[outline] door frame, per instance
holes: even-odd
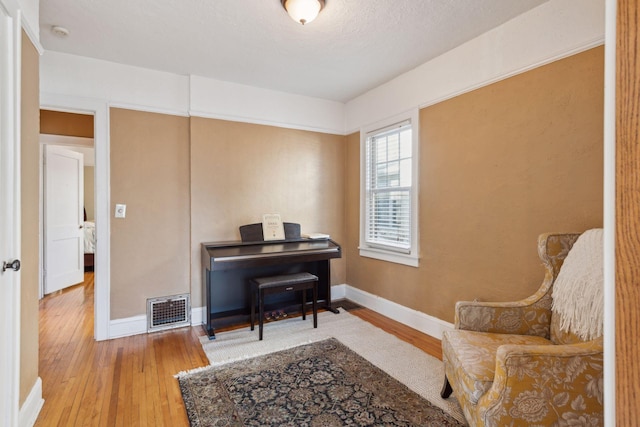
[[[604,361],[604,425],[616,425],[616,318],[616,183],[616,61],[617,49],[616,45],[617,17],[617,0],[605,0],[605,18],[604,99],[603,166],[604,170],[603,195],[604,259],[604,330],[603,339]]]
[[[43,219],[39,224],[39,234],[40,238],[39,245],[39,288],[38,299],[44,298],[44,281],[45,275],[43,270],[44,264],[45,241],[44,218],[44,197],[46,196],[44,192],[44,155],[45,145],[50,145],[63,147],[78,148],[84,149],[89,148],[93,150],[91,167],[95,167],[95,159],[94,138],[80,137],[39,133],[39,176],[42,178],[39,182],[39,217]],[[93,192],[95,200],[95,187]]]
[[[95,275],[94,316],[94,338],[99,341],[110,339],[109,329],[110,325],[110,243],[109,239],[110,231],[109,213],[110,201],[109,178],[110,171],[109,148],[109,107],[107,102],[96,99],[40,92],[40,109],[85,114],[92,114],[94,118],[95,181],[94,186],[94,193],[96,232],[96,248],[94,268]],[[42,227],[43,217],[40,213],[40,227]],[[42,257],[40,267],[42,272]]]
[[[13,0],[0,0],[1,19],[6,21],[6,31],[0,39],[0,54],[7,66],[0,69],[0,174],[0,185],[6,186],[7,197],[0,201],[2,235],[5,239],[1,256],[19,260],[21,253],[20,229],[21,225],[20,208],[21,199],[20,186],[21,90],[21,14],[18,3]],[[0,283],[7,295],[0,304],[3,329],[0,333],[0,346],[3,350],[0,366],[0,425],[17,426],[19,421],[20,377],[20,310],[21,306],[20,287],[20,271],[0,272],[4,276]],[[9,261],[9,259],[0,259],[0,261]]]

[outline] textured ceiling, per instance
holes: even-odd
[[[290,19],[278,0],[47,0],[40,2],[40,35],[42,44],[47,51],[63,52],[184,75],[194,75],[286,92],[345,102],[547,1],[539,0],[326,0],[326,6],[315,21],[304,27]],[[70,30],[70,35],[63,39],[50,31],[54,24]]]

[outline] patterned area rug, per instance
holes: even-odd
[[[256,357],[179,375],[179,382],[191,426],[344,426],[460,426],[464,425],[333,338]]]

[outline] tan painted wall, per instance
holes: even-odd
[[[191,150],[192,272],[192,299],[194,306],[202,305],[200,251],[200,243],[212,241],[239,240],[238,226],[261,221],[263,213],[280,213],[283,221],[300,223],[303,232],[326,232],[339,243],[344,243],[344,137],[313,132],[226,121],[191,117]],[[345,283],[345,259],[331,261],[332,284]]]
[[[20,405],[22,405],[38,378],[38,366],[39,330],[38,326],[39,290],[39,135],[39,54],[24,31],[22,35],[21,102],[21,229],[21,289],[20,374]]]
[[[538,287],[543,273],[536,255],[536,236],[544,231],[581,230],[602,224],[602,144],[603,48],[596,48],[421,110],[420,207],[421,265],[414,268],[363,258],[357,254],[359,215],[359,135],[340,136],[196,117],[188,118],[113,109],[111,120],[111,202],[128,204],[126,220],[111,219],[112,319],[143,314],[146,298],[191,291],[193,307],[201,306],[200,242],[239,240],[238,226],[260,220],[263,213],[279,212],[285,221],[301,222],[303,230],[329,232],[344,248],[345,257],[332,263],[332,284],[346,283],[436,317],[452,321],[454,302],[463,299],[507,300],[527,296]]]
[[[415,268],[359,257],[357,253],[358,233],[359,133],[347,136],[347,228],[349,232],[347,254],[347,284],[447,321],[453,321],[454,305],[457,300],[513,300],[531,295],[541,283],[543,271],[537,256],[536,239],[538,234],[550,231],[578,231],[602,226],[603,186],[603,48],[599,47],[423,109],[420,113],[420,267]]]
[[[94,138],[94,120],[93,115],[89,115],[72,113],[47,110],[42,110],[40,120],[41,133],[46,134],[62,135],[91,138]]]
[[[189,118],[113,108],[110,111],[110,132],[111,246],[110,250],[111,264],[111,319],[125,318],[146,313],[146,299],[189,292],[190,277],[189,220]],[[126,219],[113,218],[113,214],[116,202],[127,204]]]

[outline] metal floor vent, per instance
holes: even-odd
[[[148,332],[156,331],[187,326],[191,323],[190,315],[191,311],[190,306],[190,294],[178,295],[163,297],[147,299],[147,308]]]

